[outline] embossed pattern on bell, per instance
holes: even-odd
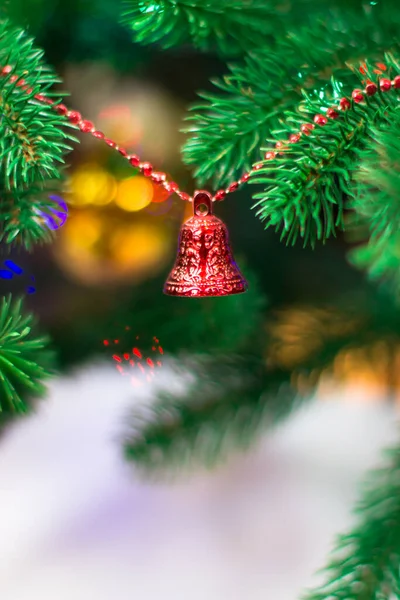
[[[195,215],[183,224],[179,238],[178,254],[173,268],[164,287],[164,293],[172,296],[194,297],[223,296],[242,293],[247,290],[247,284],[234,260],[229,242],[229,237],[227,229],[223,222],[212,214],[205,216],[199,216]]]

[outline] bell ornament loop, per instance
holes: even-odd
[[[193,204],[193,215],[200,217],[204,217],[213,213],[212,206],[213,202],[211,196],[208,192],[204,191],[198,191],[194,193]]]
[[[202,190],[195,192],[193,200],[193,216],[182,225],[179,237],[177,257],[173,268],[164,286],[164,294],[181,297],[207,297],[224,296],[242,293],[246,291],[248,286],[234,259],[230,245],[228,231],[224,223],[213,214],[213,201],[210,193]]]

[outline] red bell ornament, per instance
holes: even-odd
[[[242,293],[247,290],[247,283],[235,262],[230,248],[228,230],[222,221],[213,215],[212,210],[213,201],[210,194],[206,191],[197,191],[193,199],[193,216],[183,224],[180,233],[178,247],[178,254],[173,268],[164,286],[164,294],[183,297],[201,297],[224,296]]]

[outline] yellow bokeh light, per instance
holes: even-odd
[[[102,223],[99,217],[92,213],[79,213],[74,214],[73,218],[68,220],[66,226],[63,231],[63,235],[69,243],[78,248],[89,248],[95,244],[99,240],[103,230]]]
[[[116,232],[111,241],[110,248],[115,259],[121,267],[134,267],[144,269],[152,267],[163,261],[168,250],[168,246],[167,239],[162,229],[153,226],[147,223],[141,224],[132,224]]]
[[[142,176],[136,176],[124,180],[119,183],[118,189],[115,201],[116,204],[125,211],[132,212],[141,210],[151,203],[153,195],[153,186],[152,182]]]
[[[129,218],[127,214],[112,207],[100,210],[96,207],[72,209],[69,219],[61,230],[53,250],[57,260],[64,272],[84,285],[105,286],[112,284],[130,284],[134,281],[139,282],[152,276],[165,266],[170,257],[171,232],[160,223],[144,215]]]
[[[75,171],[70,178],[69,185],[70,194],[67,200],[73,205],[83,206],[86,205],[107,205],[114,199],[117,191],[117,184],[113,176],[106,171],[93,164],[85,164]]]

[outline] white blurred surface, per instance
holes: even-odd
[[[381,448],[391,444],[396,437],[395,411],[384,403],[363,402],[362,390],[352,390],[350,401],[339,397],[310,404],[247,455],[237,456],[211,473],[199,471],[190,478],[172,483],[144,483],[122,459],[118,439],[124,417],[133,401],[149,400],[151,390],[132,390],[114,370],[104,365],[89,367],[69,378],[53,381],[49,399],[41,404],[37,414],[13,427],[0,443],[0,599],[5,600],[202,600],[297,600],[303,588],[312,584],[314,571],[323,565],[334,535],[351,523],[350,510],[365,469],[378,463]]]

